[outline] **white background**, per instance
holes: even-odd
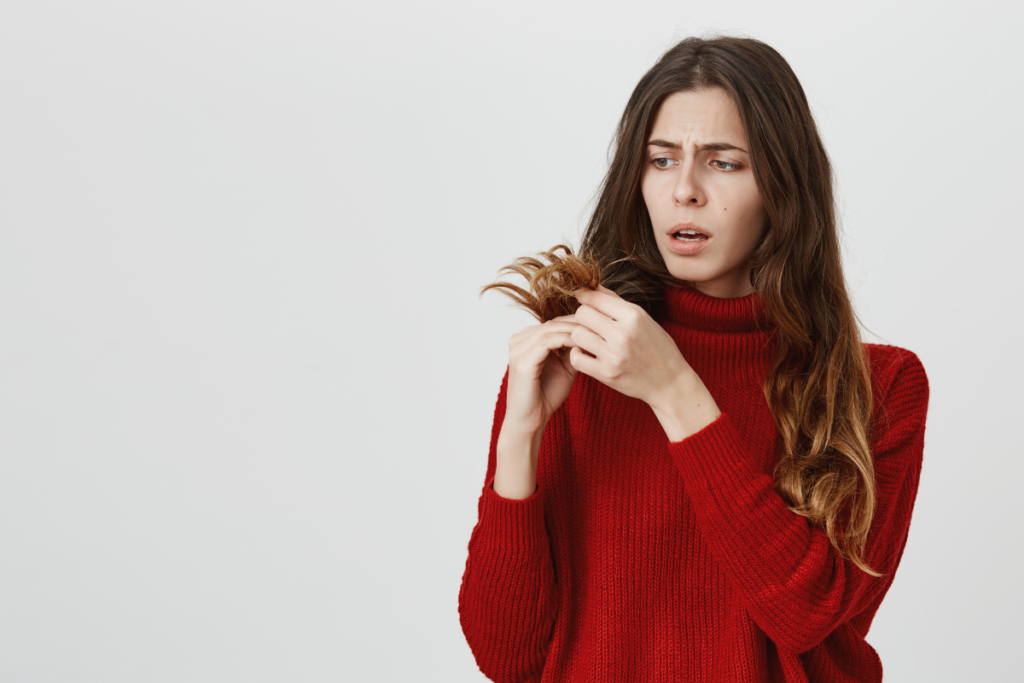
[[[494,402],[507,359],[507,337],[532,320],[495,293],[476,295],[514,257],[579,238],[621,109],[637,81],[665,49],[688,34],[721,31],[757,37],[778,48],[801,77],[837,171],[851,291],[871,339],[910,348],[924,360],[932,390],[921,490],[902,567],[869,635],[892,681],[1019,681],[1022,594],[1021,301],[1021,15],[1010,3],[578,2],[462,2],[112,2],[4,2],[0,21],[0,681],[482,681],[458,624],[457,596],[484,472]]]

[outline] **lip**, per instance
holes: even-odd
[[[703,227],[691,222],[682,222],[675,225],[666,232],[670,237],[682,230],[694,230],[706,235],[710,238],[712,236]]]
[[[667,233],[668,245],[670,250],[676,254],[686,256],[693,255],[703,250],[713,238],[712,236],[699,226],[690,222],[684,222],[673,226]],[[682,230],[695,230],[707,236],[707,239],[699,242],[683,242],[674,238],[674,234]]]

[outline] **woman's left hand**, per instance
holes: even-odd
[[[578,345],[571,349],[569,360],[575,369],[598,380],[625,395],[642,400],[651,406],[672,441],[680,440],[711,422],[720,412],[706,387],[683,357],[671,336],[641,307],[626,301],[600,284],[596,290],[583,289],[576,295],[580,305],[574,318],[580,325],[571,333],[572,341]]]

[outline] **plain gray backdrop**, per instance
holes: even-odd
[[[497,294],[476,295],[514,257],[578,239],[603,172],[615,124],[637,80],[667,48],[686,35],[725,32],[763,39],[787,57],[803,84],[836,169],[848,280],[869,340],[907,347],[920,355],[932,383],[923,474],[907,550],[870,634],[890,681],[1018,681],[1022,605],[1021,270],[1021,11],[1006,2],[452,2],[120,2],[5,2],[0,22],[0,680],[19,682],[483,681],[458,625],[457,597],[484,474],[492,415],[512,333],[532,321]]]

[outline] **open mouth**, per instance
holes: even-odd
[[[709,239],[708,236],[696,230],[689,229],[687,230],[680,230],[673,234],[673,239],[686,242],[697,242]]]

